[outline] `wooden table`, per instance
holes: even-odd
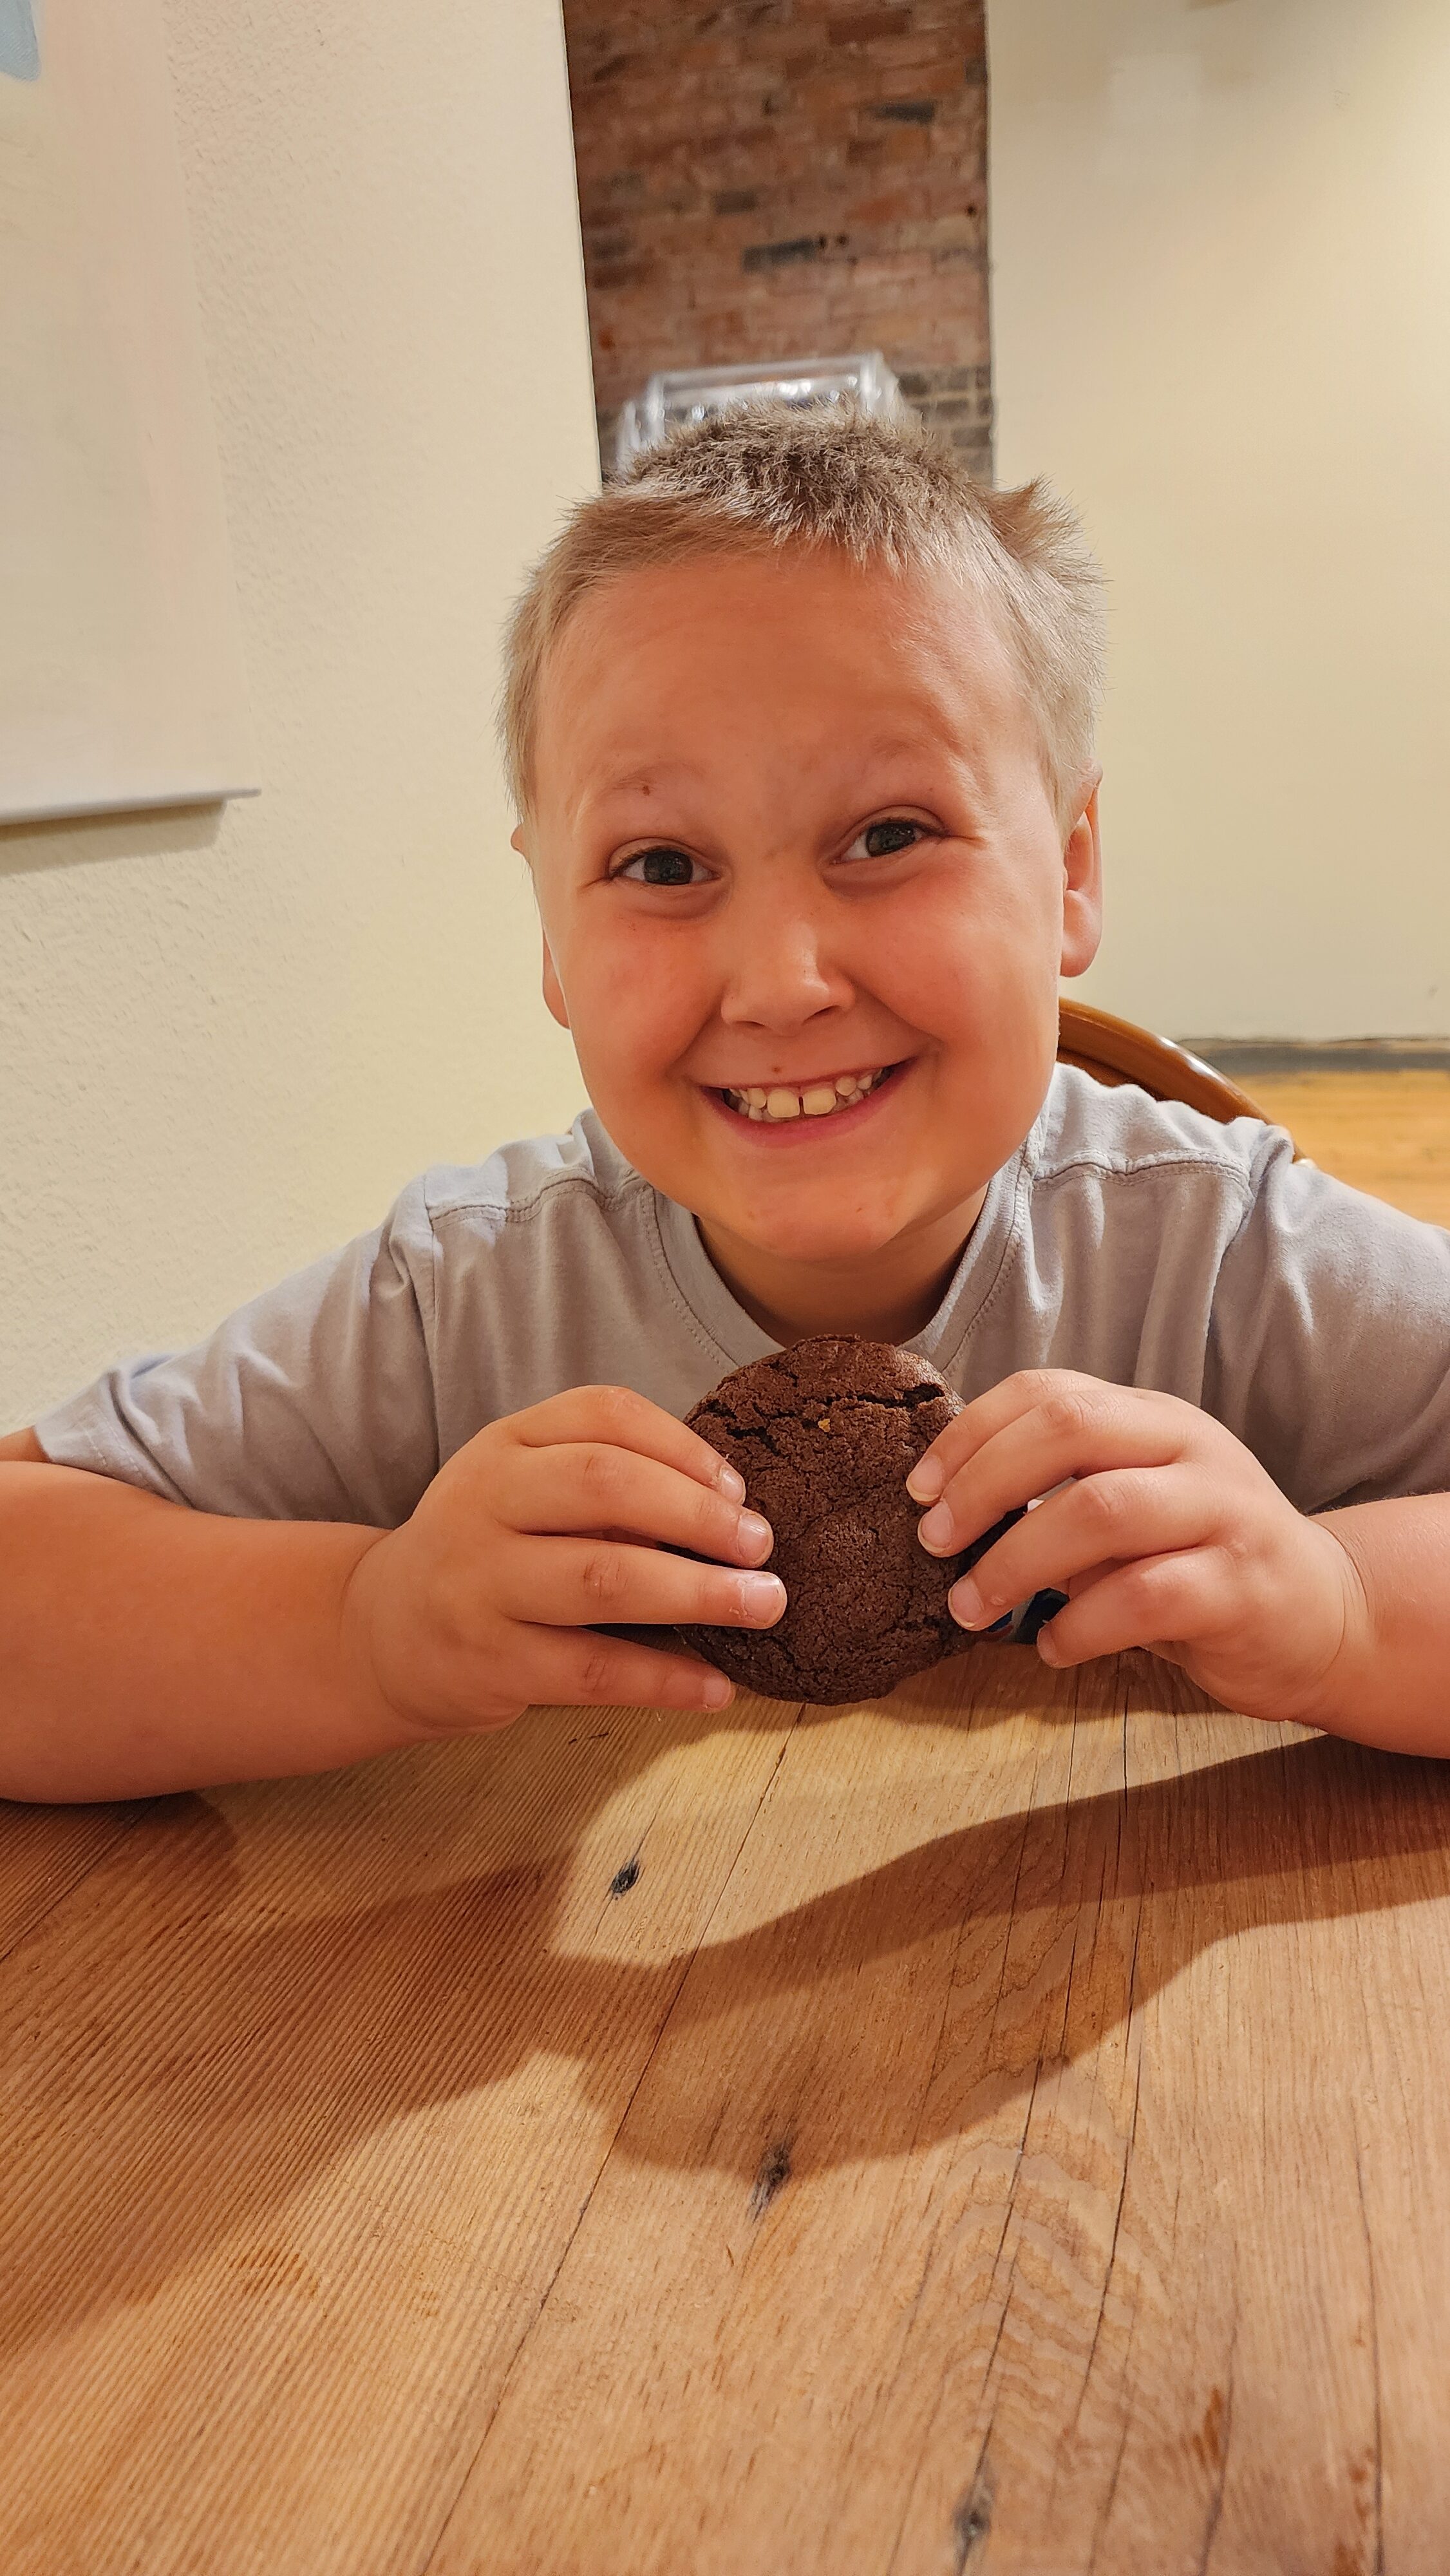
[[[392,1759],[347,1776],[108,1809],[3,1812],[0,2566],[6,2576],[818,2576],[1144,2576],[1442,2571],[1450,2562],[1450,1769],[1390,1759],[1208,1709],[1169,1669],[1139,1655],[1055,1681],[1026,1649],[981,1645],[874,1708],[838,1714],[742,1700],[725,1725],[626,1712],[537,1711],[507,1735]]]

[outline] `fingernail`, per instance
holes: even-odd
[[[779,1577],[761,1573],[740,1577],[740,1598],[742,1610],[747,1620],[762,1623],[772,1623],[784,1606],[785,1591]]]
[[[770,1524],[761,1516],[753,1512],[741,1512],[738,1523],[738,1540],[741,1551],[761,1562],[772,1552],[774,1535]]]
[[[732,1685],[725,1675],[714,1673],[707,1678],[701,1688],[701,1699],[703,1704],[710,1707],[722,1707],[728,1703],[732,1695]]]
[[[971,1628],[979,1624],[984,1614],[984,1604],[979,1589],[969,1577],[964,1577],[955,1584],[948,1596],[948,1607],[954,1620],[963,1627]]]
[[[919,1540],[926,1548],[946,1552],[952,1547],[954,1536],[953,1516],[945,1504],[939,1504],[923,1516],[918,1528]]]
[[[1040,1632],[1036,1641],[1039,1654],[1043,1661],[1051,1666],[1055,1666],[1061,1661],[1049,1628]]]
[[[917,1463],[907,1478],[907,1489],[912,1498],[922,1503],[932,1502],[942,1491],[945,1481],[944,1469],[939,1461],[930,1457],[925,1457]]]
[[[716,1473],[716,1484],[729,1500],[738,1503],[744,1500],[746,1489],[744,1480],[730,1464],[722,1462]]]

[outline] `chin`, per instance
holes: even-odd
[[[728,1217],[723,1221],[759,1251],[781,1260],[828,1265],[868,1261],[883,1254],[911,1221],[903,1218],[891,1223],[843,1225],[838,1212],[833,1215],[823,1214],[817,1222],[799,1218],[783,1224],[733,1225]]]

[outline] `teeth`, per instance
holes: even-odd
[[[735,1110],[752,1122],[791,1120],[803,1116],[824,1118],[868,1095],[884,1077],[885,1068],[877,1068],[862,1074],[845,1074],[803,1090],[781,1085],[768,1088],[757,1086],[726,1090],[725,1096]]]

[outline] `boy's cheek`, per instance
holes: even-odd
[[[586,1075],[642,1104],[652,1093],[662,1105],[669,1082],[709,1014],[704,996],[697,992],[678,955],[642,956],[634,943],[622,944],[617,948],[600,948],[578,956],[573,972],[564,977],[576,1047]]]
[[[882,996],[942,1045],[963,1074],[1005,1095],[1049,1072],[1057,1048],[1058,954],[1033,920],[971,924],[957,917],[926,929],[915,949],[912,972],[893,977],[893,989]]]

